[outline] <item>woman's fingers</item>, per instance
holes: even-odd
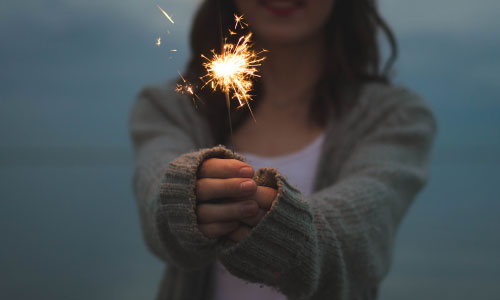
[[[233,202],[221,204],[198,204],[197,209],[197,218],[199,224],[205,224],[219,222],[236,221],[256,215],[259,211],[259,207],[257,203],[251,199],[247,201],[237,202]]]
[[[254,171],[252,167],[248,164],[238,160],[234,159],[226,159],[212,158],[204,161],[200,167],[198,173],[198,178],[252,178],[254,175]]]
[[[239,222],[218,222],[214,223],[204,224],[199,224],[198,227],[201,232],[207,237],[212,238],[216,238],[229,233],[234,230],[239,226]]]
[[[226,179],[210,178],[203,178],[196,181],[196,196],[198,201],[205,201],[218,198],[226,198],[231,197],[236,198],[247,197],[253,195],[257,189],[257,185],[253,180],[244,178],[230,178]]]
[[[266,214],[267,214],[268,210],[263,209],[259,209],[259,211],[254,215],[253,216],[242,219],[241,222],[248,225],[253,227],[257,225]]]
[[[231,240],[237,243],[244,239],[249,233],[251,229],[247,226],[243,224],[242,224],[235,230],[230,233],[227,237]]]
[[[268,210],[270,209],[277,196],[277,190],[276,190],[272,188],[262,186],[258,186],[255,193],[253,195],[245,197],[238,199],[238,201],[255,200],[259,205],[259,207]]]

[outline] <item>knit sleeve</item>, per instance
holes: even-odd
[[[133,107],[130,120],[130,132],[136,154],[133,183],[135,196],[137,200],[144,239],[149,248],[157,257],[170,264],[185,269],[195,269],[203,266],[212,260],[215,254],[213,246],[216,240],[207,238],[197,229],[194,208],[194,183],[198,166],[202,160],[211,157],[223,156],[226,150],[216,149],[212,151],[206,149],[198,150],[204,145],[208,144],[206,132],[199,130],[207,127],[198,117],[189,100],[176,95],[171,86],[145,88],[139,95]]]
[[[241,242],[234,245],[218,248],[218,254],[222,262],[230,272],[243,279],[275,287],[291,299],[372,299],[376,297],[377,287],[388,271],[391,260],[391,251],[395,234],[404,214],[415,196],[427,180],[428,156],[436,128],[435,120],[430,110],[418,99],[412,99],[394,107],[386,113],[362,136],[346,160],[342,163],[338,179],[332,184],[308,197],[289,184],[286,178],[275,169],[258,170],[261,184],[275,187],[279,192],[272,208]]]

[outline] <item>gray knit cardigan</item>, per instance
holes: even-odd
[[[215,146],[206,121],[202,119],[189,99],[174,92],[171,84],[144,89],[138,96],[131,114],[130,129],[136,155],[136,167],[134,177],[134,189],[138,202],[144,238],[150,250],[168,265],[159,288],[158,299],[181,300],[213,299],[214,275],[213,263],[216,258],[234,275],[244,280],[274,287],[291,299],[376,299],[378,287],[390,268],[394,240],[397,229],[411,203],[428,179],[428,160],[436,129],[436,122],[433,114],[421,98],[405,88],[378,84],[368,84],[363,87],[354,107],[341,117],[329,117],[312,196],[306,197],[286,180],[286,175],[272,168],[258,170],[255,179],[258,184],[275,188],[279,191],[274,205],[247,237],[236,244],[227,244],[215,238],[207,238],[198,230],[196,216],[195,182],[198,167],[206,159],[214,157],[245,159],[221,146]]]

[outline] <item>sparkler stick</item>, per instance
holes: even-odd
[[[229,91],[225,92],[226,103],[226,107],[228,115],[228,119],[230,131],[231,149],[234,155],[234,140],[232,128],[232,123],[230,109],[230,102]],[[222,14],[221,1],[223,0],[219,0],[218,2],[219,12],[219,29],[220,35],[221,51],[223,51],[224,47],[224,43],[222,27]],[[236,25],[235,28],[236,30]]]
[[[249,103],[252,99],[250,92],[253,86],[252,79],[259,76],[257,73],[257,68],[265,58],[260,56],[265,50],[258,52],[254,52],[251,48],[251,41],[252,33],[240,37],[236,44],[226,43],[222,33],[222,16],[220,0],[219,0],[221,44],[221,53],[219,54],[212,50],[213,55],[211,59],[203,55],[201,56],[207,61],[202,65],[207,69],[207,74],[201,78],[205,81],[205,86],[209,84],[214,91],[221,90],[225,95],[228,114],[231,137],[232,149],[234,153],[234,140],[232,132],[232,128],[230,110],[230,99],[236,99],[239,104],[238,108],[247,106],[254,121],[256,121]],[[242,27],[247,24],[242,21],[244,17],[235,15],[236,29],[238,24]],[[230,30],[231,35],[234,33]]]
[[[221,0],[218,1],[219,9],[221,52],[219,55],[212,49],[213,55],[211,59],[203,55],[201,56],[207,61],[202,65],[207,69],[207,74],[200,79],[205,83],[202,88],[209,84],[214,91],[219,90],[223,92],[225,96],[230,131],[231,147],[234,154],[234,142],[231,115],[231,99],[237,100],[239,109],[246,105],[254,121],[256,121],[249,103],[252,99],[251,91],[253,86],[252,78],[256,77],[260,77],[257,73],[257,68],[265,58],[260,56],[265,50],[256,52],[251,49],[252,44],[251,42],[252,32],[240,37],[236,44],[226,43],[226,39],[224,39],[222,28],[222,13]],[[182,80],[182,84],[177,84],[176,91],[182,94],[190,95],[195,107],[197,107],[196,100],[201,100],[195,93],[192,85],[179,73]],[[235,23],[234,30],[242,29],[249,25],[243,21],[243,16],[234,15],[235,19]],[[174,23],[170,16],[160,7],[158,7],[167,19]],[[229,29],[229,35],[236,35],[236,32]],[[159,37],[157,41],[157,46],[161,46],[161,40]],[[176,52],[176,49],[172,49],[171,52]]]
[[[230,109],[230,98],[229,93],[227,90],[225,93],[227,111],[228,113],[228,118],[230,131],[231,143],[231,149],[234,155],[234,140],[232,127],[232,123]]]

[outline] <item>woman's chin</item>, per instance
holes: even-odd
[[[280,46],[289,45],[300,44],[302,41],[307,39],[306,36],[295,31],[284,29],[269,29],[264,32],[256,33],[257,38],[263,45],[267,47],[271,47],[274,45],[282,45]]]

